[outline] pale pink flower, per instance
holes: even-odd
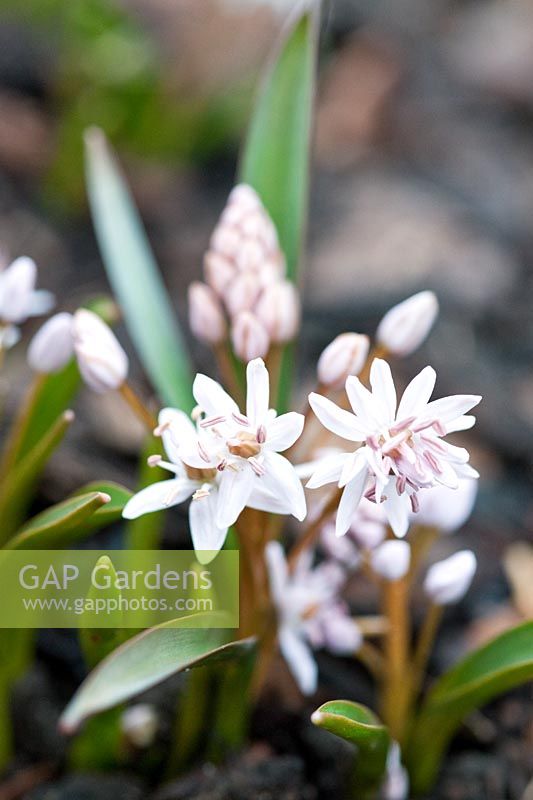
[[[425,594],[436,604],[443,605],[459,602],[469,589],[477,568],[477,562],[475,554],[469,550],[462,550],[447,558],[432,565],[428,570],[424,583]]]
[[[389,365],[381,359],[374,359],[370,373],[371,392],[353,375],[346,380],[346,390],[353,413],[339,407],[322,395],[311,393],[309,401],[316,415],[325,427],[340,437],[359,444],[358,449],[329,457],[320,464],[307,484],[310,489],[334,482],[344,489],[337,514],[336,532],[339,537],[346,533],[361,499],[365,492],[369,498],[381,504],[397,537],[404,537],[408,528],[410,511],[418,508],[418,491],[441,484],[456,489],[461,478],[478,477],[478,473],[468,465],[469,455],[465,449],[450,444],[443,439],[446,434],[472,427],[475,419],[464,415],[482,399],[476,395],[458,395],[430,401],[437,374],[428,366],[410,382],[398,405],[394,383]]]
[[[345,579],[344,571],[335,565],[326,563],[312,569],[311,564],[313,556],[309,551],[302,554],[293,573],[290,573],[281,545],[276,540],[267,544],[266,555],[269,574],[271,594],[278,616],[278,641],[281,652],[295,680],[303,694],[311,694],[316,690],[318,673],[313,649],[325,648],[338,655],[353,655],[359,648],[362,642],[362,635],[359,626],[349,616],[347,606],[338,598]]]
[[[196,280],[189,287],[188,291],[189,313],[189,324],[192,332],[198,339],[212,344],[216,344],[224,340],[227,335],[227,325],[219,299],[211,287]]]
[[[369,339],[366,335],[348,332],[339,335],[324,349],[319,358],[317,366],[317,372],[319,383],[328,388],[339,389],[344,386],[346,380],[349,375],[357,375],[362,369],[366,361],[369,350]]]
[[[234,351],[239,358],[246,363],[256,358],[261,358],[267,355],[270,344],[268,333],[262,324],[252,312],[248,311],[242,311],[234,318],[231,329],[231,339]]]
[[[54,305],[54,296],[49,291],[36,289],[37,269],[35,262],[29,257],[20,257],[0,271],[0,308],[1,346],[6,349],[16,343],[20,336],[17,327],[30,317],[39,316],[48,312]]]
[[[477,497],[478,487],[478,481],[471,479],[460,479],[457,489],[451,489],[445,486],[437,486],[428,491],[419,492],[419,499],[420,503],[418,512],[411,517],[412,522],[421,525],[438,528],[442,532],[452,532],[462,527],[471,515]]]
[[[410,297],[392,308],[385,314],[378,327],[376,335],[377,341],[391,354],[402,357],[409,355],[417,349],[427,337],[437,317],[439,308],[437,299],[434,293],[430,291],[422,291]]]
[[[279,453],[291,447],[301,434],[305,420],[302,414],[291,412],[278,416],[269,407],[269,374],[262,359],[255,359],[247,365],[247,389],[246,412],[241,412],[236,403],[217,382],[202,374],[197,374],[193,387],[193,394],[203,415],[199,423],[200,433],[196,440],[182,449],[181,457],[190,467],[215,469],[219,477],[218,489],[220,497],[216,518],[219,528],[233,525],[246,505],[277,513],[290,513],[301,521],[306,515],[305,498],[301,482],[292,464]],[[258,489],[261,493],[261,499],[257,498]]]

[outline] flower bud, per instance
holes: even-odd
[[[322,625],[324,630],[323,637],[323,646],[335,655],[352,655],[358,651],[363,641],[363,636],[359,625],[345,613],[333,609],[328,613],[323,615]]]
[[[226,339],[227,329],[226,322],[221,305],[216,294],[208,285],[195,281],[189,287],[188,291],[189,313],[189,323],[192,332],[197,339],[212,344],[216,344]]]
[[[242,311],[250,311],[256,302],[261,289],[256,273],[251,271],[240,273],[229,283],[224,292],[224,301],[230,317],[234,317]]]
[[[35,371],[41,373],[54,373],[62,369],[72,357],[74,352],[73,333],[73,316],[65,311],[55,315],[45,322],[34,336],[29,345],[27,356],[29,366]]]
[[[260,297],[255,309],[256,315],[267,331],[272,342],[278,344],[290,341],[296,336],[300,322],[300,304],[299,297],[296,287],[290,281],[278,281],[265,288]]]
[[[204,257],[204,273],[207,284],[221,297],[229,284],[236,274],[235,266],[226,258],[218,253],[209,250]]]
[[[317,370],[319,383],[327,388],[339,389],[343,387],[348,376],[359,374],[365,364],[369,350],[369,338],[365,335],[354,333],[343,333],[336,337],[323,351],[318,361]]]
[[[266,356],[270,344],[268,335],[264,327],[252,313],[247,311],[243,311],[234,319],[231,331],[231,336],[234,352],[243,362],[247,363],[256,358],[262,358]]]
[[[147,703],[139,703],[125,710],[121,718],[121,728],[123,733],[132,745],[140,749],[144,749],[150,746],[154,740],[159,724],[157,712],[153,706]]]
[[[87,309],[80,309],[74,314],[73,327],[74,350],[76,355],[81,375],[86,384],[95,392],[102,393],[120,388],[126,378],[129,365],[127,355],[111,330],[97,315]]]
[[[437,605],[444,605],[459,602],[469,589],[477,567],[477,561],[473,552],[469,550],[464,550],[458,552],[446,559],[432,565],[428,570],[424,583],[424,589],[427,596]]]
[[[40,290],[36,292],[35,287],[37,275],[37,268],[34,261],[27,257],[19,257],[0,273],[0,319],[5,322],[21,324],[29,317],[47,313],[53,306],[55,297],[49,292]]]
[[[474,479],[461,479],[456,489],[454,489],[441,485],[422,490],[418,493],[419,503],[419,509],[417,513],[412,515],[412,522],[419,525],[437,528],[444,532],[452,532],[462,527],[471,515],[476,500],[478,488],[478,481]]]
[[[370,558],[373,571],[382,578],[393,581],[402,579],[408,572],[410,565],[410,546],[407,542],[400,540],[387,540],[371,552]]]
[[[432,328],[439,310],[437,298],[432,291],[422,291],[391,308],[382,319],[377,330],[377,341],[390,353],[397,356],[407,356],[414,352],[424,341]]]

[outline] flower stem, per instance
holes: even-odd
[[[409,583],[406,577],[396,581],[385,581],[383,592],[384,612],[389,621],[389,632],[385,639],[385,661],[386,661],[381,700],[383,719],[390,729],[394,739],[401,743],[405,732],[410,693],[409,641],[410,637],[410,630],[408,610]]]
[[[222,379],[224,386],[235,399],[240,408],[243,406],[245,398],[244,393],[244,388],[237,375],[235,359],[227,341],[225,341],[213,346],[213,349],[217,364],[218,370]]]
[[[319,515],[309,526],[301,537],[295,543],[289,553],[288,558],[288,563],[291,570],[293,571],[299,557],[304,551],[313,546],[321,531],[322,527],[325,522],[336,509],[342,493],[342,489],[337,489],[325,505]]]
[[[412,663],[411,702],[415,702],[423,681],[434,640],[443,615],[443,607],[431,602],[428,608],[421,628],[416,646]]]
[[[363,642],[355,654],[355,656],[368,670],[375,679],[379,680],[383,677],[385,666],[385,662],[383,657],[378,648],[367,642]]]
[[[138,395],[126,381],[120,386],[119,391],[125,401],[145,426],[151,431],[157,426],[157,420]]]

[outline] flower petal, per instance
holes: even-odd
[[[318,679],[318,670],[317,665],[310,648],[294,631],[287,626],[282,626],[278,634],[280,650],[301,692],[305,695],[311,695],[316,691]]]
[[[219,528],[229,527],[235,523],[247,503],[253,488],[255,476],[249,464],[243,464],[241,469],[233,469],[229,466],[223,471],[219,486],[218,508],[216,521]]]
[[[389,420],[383,419],[379,407],[377,407],[372,394],[361,382],[356,376],[348,376],[345,386],[349,401],[352,408],[357,417],[356,421],[359,427],[363,428],[367,435],[386,425]]]
[[[398,407],[397,418],[399,422],[412,416],[417,416],[424,408],[429,401],[435,386],[436,378],[436,372],[432,367],[427,366],[417,375],[410,381],[403,394]]]
[[[372,363],[370,373],[370,382],[372,389],[373,400],[379,404],[388,423],[392,424],[396,414],[397,397],[394,382],[389,364],[384,359],[375,358]]]
[[[353,520],[354,515],[365,489],[368,475],[368,471],[363,460],[361,470],[344,488],[337,512],[335,532],[338,537],[343,536],[348,530]]]
[[[336,454],[328,456],[314,463],[314,470],[305,487],[311,489],[318,488],[326,484],[339,481],[341,475],[345,464],[351,457],[352,453],[336,453]]]
[[[282,546],[278,541],[270,541],[265,548],[265,555],[269,578],[269,582],[272,598],[276,606],[281,608],[286,595],[286,589],[289,579],[288,567]]]
[[[234,413],[239,413],[238,405],[235,402],[219,383],[210,378],[204,374],[198,373],[193,384],[193,394],[196,401],[204,413],[208,416],[214,416],[221,415],[230,416]]]
[[[158,423],[163,428],[162,439],[166,453],[170,461],[174,463],[179,463],[181,458],[180,451],[193,451],[197,450],[197,434],[195,426],[187,415],[180,410],[171,408],[164,408],[159,412]]]
[[[476,417],[471,415],[464,415],[460,417],[445,425],[447,434],[462,431],[470,429],[475,425],[476,421]]]
[[[132,497],[125,506],[122,516],[127,519],[134,519],[145,514],[165,509],[183,503],[198,487],[198,483],[185,478],[177,478],[154,483],[143,489]]]
[[[265,365],[261,357],[248,362],[246,373],[247,379],[247,395],[246,414],[252,428],[256,428],[265,423],[269,404],[269,375]]]
[[[309,394],[309,402],[311,407],[323,426],[337,435],[348,440],[358,442],[363,441],[366,437],[366,431],[361,422],[351,413],[341,408],[328,399],[321,395],[316,393]]]
[[[445,424],[454,421],[457,417],[461,417],[474,407],[481,401],[482,397],[477,395],[453,395],[429,402],[423,414],[424,418],[432,419],[436,419]]]
[[[409,497],[407,492],[399,496],[395,486],[395,479],[391,479],[386,489],[386,498],[383,502],[383,508],[389,523],[395,535],[399,538],[404,538],[407,533],[409,526],[409,519],[411,507]]]
[[[282,452],[291,447],[300,436],[303,430],[305,419],[304,415],[296,412],[289,412],[278,417],[269,423],[267,430],[267,438],[265,444],[266,449],[278,452]]]
[[[291,509],[286,499],[274,494],[266,489],[261,481],[255,481],[253,490],[248,500],[247,506],[254,509],[271,513],[287,515],[291,514]]]
[[[208,564],[214,559],[222,547],[227,535],[227,527],[219,527],[216,522],[219,496],[215,488],[206,496],[192,500],[189,509],[189,521],[192,540],[196,556],[200,564]]]
[[[276,496],[277,495],[282,502],[286,502],[291,514],[301,521],[305,518],[307,511],[304,490],[301,482],[292,464],[284,457],[278,453],[266,451],[264,455],[264,465],[266,469],[265,475],[260,478],[264,489]]]

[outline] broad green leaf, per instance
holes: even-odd
[[[123,312],[128,329],[146,371],[164,403],[186,410],[192,409],[191,372],[185,345],[142,224],[123,177],[102,132],[98,129],[90,129],[86,135],[86,168],[89,200],[96,233],[109,279]]]
[[[125,487],[113,481],[94,481],[76,490],[72,497],[73,499],[83,494],[94,492],[98,492],[106,494],[110,497],[109,501],[96,511],[94,515],[86,520],[83,526],[85,533],[99,530],[110,524],[119,520],[122,516],[122,512],[126,504],[132,495],[131,491]]]
[[[450,739],[465,717],[497,696],[533,678],[533,621],[528,621],[498,637],[482,648],[471,654],[440,678],[430,692],[414,725],[407,753],[409,769],[414,790],[420,793],[429,789],[435,778],[444,752]]]
[[[367,790],[377,789],[385,773],[388,752],[391,741],[390,735],[387,729],[370,709],[358,703],[345,700],[328,701],[318,708],[313,714],[311,718],[314,724],[354,744],[357,749],[357,758],[354,778],[356,786],[362,793]]]
[[[14,533],[20,524],[34,487],[46,463],[55,449],[60,443],[74,418],[73,411],[67,410],[59,416],[49,429],[26,455],[9,472],[4,478],[0,487],[0,500],[1,538],[4,542]]]
[[[298,283],[298,269],[307,220],[309,189],[309,170],[316,69],[320,2],[316,1],[298,3],[281,37],[257,97],[241,161],[240,179],[256,189],[276,225],[282,249],[287,261],[287,275],[292,280]],[[290,347],[282,357],[278,410],[286,410],[292,381]]]
[[[108,556],[103,556],[97,560],[96,568],[101,576],[106,572],[109,579],[109,585],[104,588],[99,588],[92,582],[86,599],[87,611],[80,616],[80,622],[79,639],[87,666],[92,669],[121,644],[127,638],[127,634],[122,629],[123,614],[120,607],[121,591],[115,585],[117,576],[112,562]],[[109,601],[116,601],[116,610],[108,612],[108,616],[113,627],[105,628],[91,628],[92,613],[94,609],[95,602],[100,600]]]
[[[61,729],[66,733],[73,733],[85,719],[132,698],[178,672],[207,663],[213,660],[236,657],[250,648],[253,643],[251,639],[229,642],[230,630],[208,627],[175,627],[177,621],[171,621],[145,631],[132,638],[112,653],[92,672],[81,686],[65,710],[60,721]],[[202,624],[213,625],[215,614],[195,614],[181,619],[180,623],[198,626]]]
[[[58,548],[67,547],[85,536],[90,528],[87,524],[88,520],[93,519],[100,509],[110,502],[110,496],[100,491],[94,491],[62,502],[47,509],[32,519],[3,547],[7,550],[21,550]]]

